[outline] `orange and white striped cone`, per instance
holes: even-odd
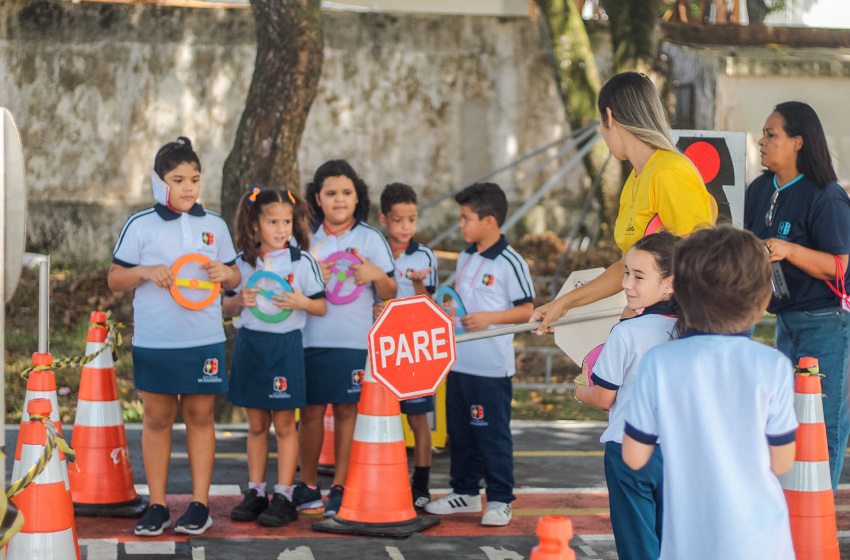
[[[51,406],[50,419],[58,429],[59,433],[63,434],[61,424],[57,394],[57,389],[54,372],[50,368],[53,364],[53,359],[51,353],[33,353],[32,364],[35,368],[28,376],[27,387],[23,409],[22,422],[29,422],[28,403],[34,399],[49,399]]]
[[[324,432],[323,445],[321,451],[317,470],[319,473],[332,476],[335,472],[334,430],[334,419],[332,409],[332,405],[328,404],[325,413],[323,420],[324,424]]]
[[[438,525],[440,521],[439,517],[417,515],[414,509],[408,473],[407,456],[400,413],[399,401],[392,393],[374,381],[367,361],[355,428],[347,478],[341,506],[337,515],[313,524],[313,529],[317,531],[385,537],[402,538]]]
[[[532,549],[530,560],[575,560],[576,556],[574,551],[570,548],[569,543],[573,535],[572,523],[568,518],[559,516],[543,516],[538,522],[536,533],[539,539],[539,545]]]
[[[9,542],[7,556],[8,560],[80,560],[80,553],[77,541],[73,510],[67,476],[67,468],[63,468],[63,460],[57,449],[51,456],[44,469],[32,482],[10,500],[24,516],[24,523],[21,529]],[[37,464],[47,443],[47,432],[41,421],[30,420],[21,423],[12,475],[13,482],[23,477],[31,466]],[[28,414],[48,418],[52,409],[50,401],[46,399],[32,399],[28,405]]]
[[[92,312],[91,317],[92,325],[88,332],[85,356],[98,355],[82,368],[76,417],[72,437],[72,447],[76,450],[78,470],[69,471],[69,479],[75,514],[85,516],[140,517],[148,505],[148,496],[140,497],[135,490],[120,402],[116,374],[110,349],[106,347],[108,332],[106,312]]]
[[[795,406],[799,427],[797,432],[795,462],[790,470],[779,477],[788,504],[793,544],[797,560],[839,560],[840,556],[827,443],[823,412],[821,389],[817,358],[800,358],[795,381]]]

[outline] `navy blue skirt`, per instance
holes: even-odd
[[[401,413],[408,415],[424,414],[435,411],[435,404],[434,395],[427,395],[422,397],[417,397],[400,401]]]
[[[134,347],[132,352],[134,381],[136,390],[161,394],[218,394],[227,392],[227,380],[225,362],[225,343],[214,344],[196,347],[172,349],[161,349]]]
[[[304,349],[307,378],[307,404],[350,403],[359,402],[367,355],[367,350],[337,348],[308,348]]]
[[[272,333],[250,330],[243,327],[238,330],[235,341],[227,398],[234,405],[264,410],[292,410],[304,407],[306,403],[305,386],[305,365],[301,330],[295,330],[288,333]]]

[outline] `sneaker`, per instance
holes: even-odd
[[[248,522],[256,520],[261,513],[269,507],[269,501],[267,495],[259,496],[257,489],[250,489],[244,493],[244,497],[241,503],[231,510],[230,516],[233,521]]]
[[[340,485],[332,485],[328,497],[328,501],[325,507],[323,515],[325,517],[331,517],[337,514],[341,506],[342,499],[343,497],[344,487]]]
[[[323,506],[321,493],[319,485],[314,489],[309,488],[304,482],[300,482],[294,486],[292,502],[296,507],[297,511],[301,511],[307,509],[315,509]]]
[[[295,505],[282,494],[275,493],[269,507],[263,513],[259,515],[258,521],[259,525],[267,527],[282,527],[288,525],[289,523],[298,519],[298,513]]]
[[[426,505],[431,501],[431,495],[427,490],[423,491],[413,487],[412,492],[414,510],[417,512],[420,512],[424,510]]]
[[[177,533],[181,533],[193,535],[199,535],[203,533],[214,523],[209,513],[209,508],[200,502],[191,502],[187,510],[177,521],[174,531]]]
[[[511,521],[512,517],[511,504],[509,503],[492,501],[494,502],[488,502],[487,509],[482,517],[481,524],[488,526],[505,526]]]
[[[157,504],[153,504],[148,507],[144,515],[135,526],[135,535],[142,536],[157,536],[161,535],[164,529],[171,526],[169,511],[167,507]]]
[[[436,500],[428,502],[425,508],[426,513],[445,515],[459,513],[476,513],[482,511],[481,498],[480,494],[476,495],[461,495],[451,491],[450,493]]]

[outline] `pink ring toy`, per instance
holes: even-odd
[[[343,269],[334,264],[328,267],[332,274],[331,279],[327,286],[326,293],[326,297],[329,302],[338,305],[343,305],[354,301],[359,295],[365,287],[365,285],[356,286],[352,292],[346,295],[341,295],[343,286],[354,275],[354,271],[350,267]],[[328,256],[325,261],[348,261],[352,264],[362,264],[363,261],[354,254],[347,251],[339,251]]]

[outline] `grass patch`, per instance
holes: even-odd
[[[512,408],[512,418],[526,420],[590,420],[607,421],[608,415],[607,411],[592,408],[576,401],[574,397],[574,392],[561,389],[533,390],[523,389],[515,389],[513,393]]]

